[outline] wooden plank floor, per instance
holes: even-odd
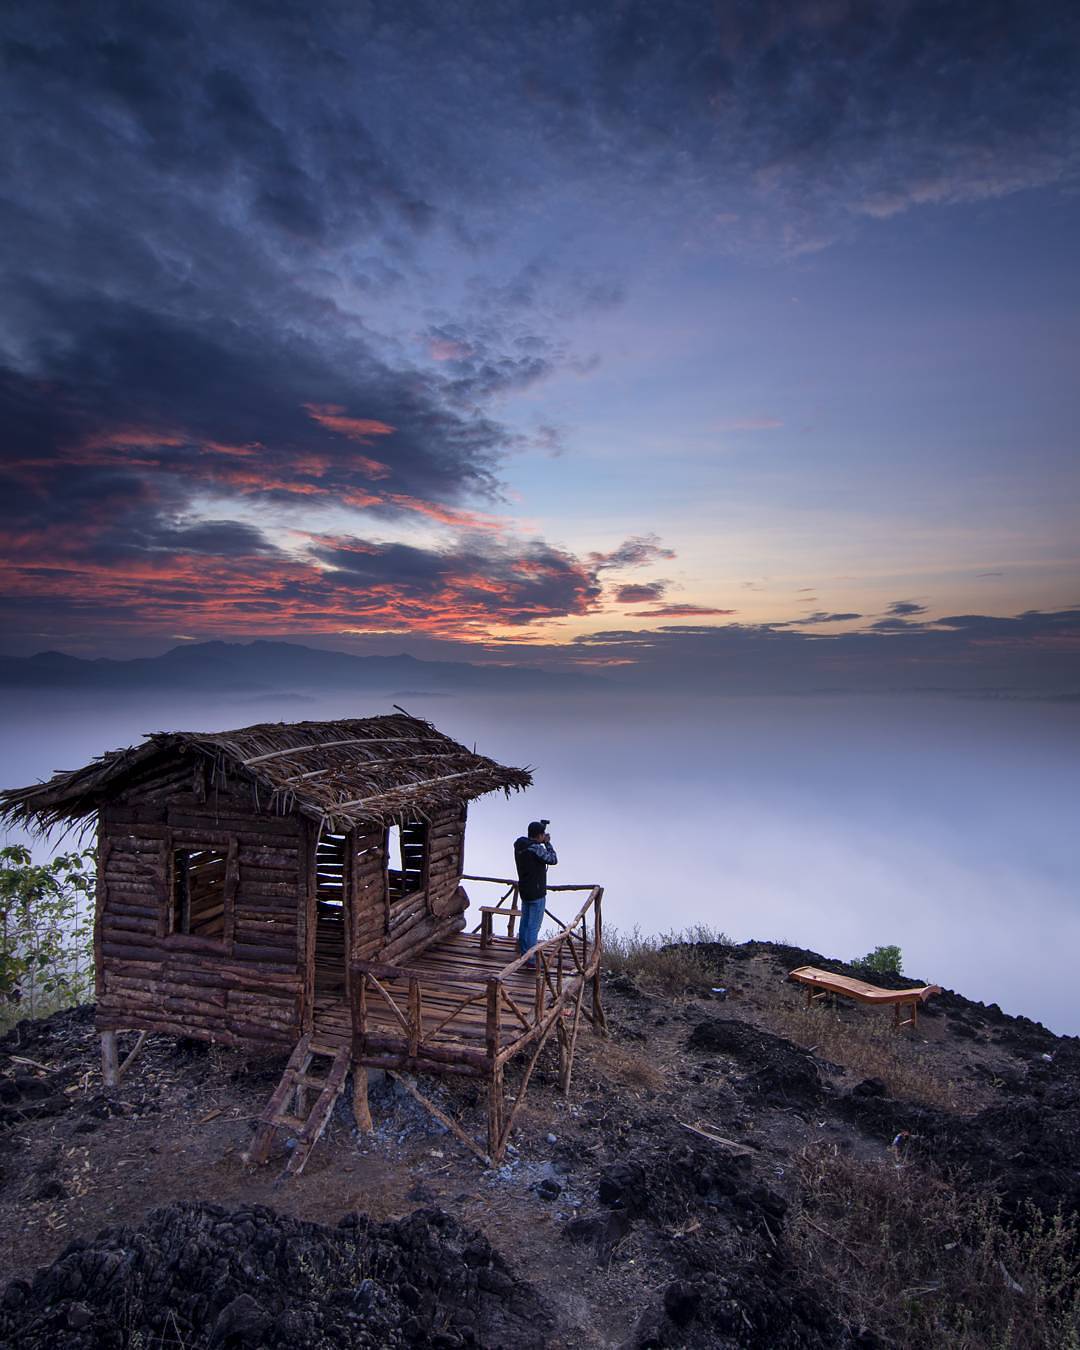
[[[408,961],[408,969],[422,975],[424,1035],[427,1039],[441,1020],[473,993],[479,1001],[464,1009],[428,1043],[434,1046],[484,1049],[486,1026],[485,981],[517,958],[516,940],[497,936],[489,947],[481,950],[479,934],[457,933]],[[342,967],[340,992],[333,972],[328,969],[318,978],[313,1042],[327,1049],[346,1043],[351,1035],[349,1008],[344,997]],[[400,1024],[377,991],[371,990],[367,999],[370,1033],[406,1041]],[[505,983],[507,991],[527,1016],[531,1012],[535,991],[535,973],[522,970],[511,975]],[[500,1046],[508,1046],[520,1037],[523,1028],[510,1009],[502,1006]],[[406,980],[381,981],[404,1014],[407,1010],[408,988]]]

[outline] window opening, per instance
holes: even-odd
[[[344,924],[345,872],[348,856],[346,835],[341,833],[323,833],[318,840],[315,859],[316,879],[316,987],[321,994],[345,987],[345,928]]]
[[[428,822],[416,820],[390,826],[387,833],[387,850],[390,901],[399,900],[424,888],[426,878],[428,847]]]
[[[225,890],[227,855],[221,849],[192,847],[173,851],[173,897],[172,932],[215,939],[225,939]]]
[[[344,899],[344,885],[346,854],[346,836],[342,834],[323,834],[319,840],[316,851],[316,889],[321,914],[327,906],[336,911],[340,920],[342,914]]]

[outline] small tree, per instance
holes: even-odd
[[[93,984],[92,938],[95,855],[93,849],[58,855],[46,864],[34,864],[28,849],[19,844],[0,848],[0,1001],[17,1005],[30,1018],[85,998]]]
[[[877,947],[863,957],[858,959],[854,964],[867,970],[877,973],[900,975],[902,971],[902,953],[900,947],[896,945],[884,945]]]

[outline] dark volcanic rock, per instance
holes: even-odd
[[[1029,1068],[1021,1086],[1013,1082],[1004,1101],[967,1118],[863,1090],[863,1084],[838,1098],[837,1109],[869,1134],[886,1142],[902,1131],[910,1132],[909,1150],[936,1166],[961,1171],[973,1182],[992,1184],[1011,1213],[1019,1214],[1029,1201],[1048,1214],[1060,1209],[1080,1215],[1080,1176],[1074,1162],[1080,1154],[1080,1051],[1074,1041],[1062,1041],[1050,1064],[1039,1060]]]
[[[687,1040],[688,1050],[728,1054],[746,1068],[745,1086],[771,1103],[809,1105],[821,1100],[823,1089],[812,1055],[787,1040],[735,1019],[705,1018],[692,1029]]]
[[[295,1220],[258,1205],[231,1211],[213,1205],[179,1204],[155,1211],[141,1227],[107,1229],[91,1242],[74,1242],[54,1264],[39,1271],[32,1282],[13,1281],[0,1300],[0,1344],[31,1350],[110,1350],[132,1343],[136,1331],[144,1344],[188,1350],[278,1350],[297,1346],[344,1347],[543,1347],[551,1321],[532,1286],[516,1279],[485,1239],[438,1210],[421,1210],[403,1220],[377,1224],[354,1214],[335,1228]]]

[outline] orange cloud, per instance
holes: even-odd
[[[371,437],[393,435],[396,428],[381,421],[370,419],[355,418],[347,415],[344,406],[333,404],[309,404],[302,405],[315,422],[329,430],[366,445],[373,444]]]
[[[500,532],[508,528],[505,521],[490,514],[457,509],[403,494],[390,493],[385,496],[386,501],[403,509],[421,514],[440,523],[463,528]]]

